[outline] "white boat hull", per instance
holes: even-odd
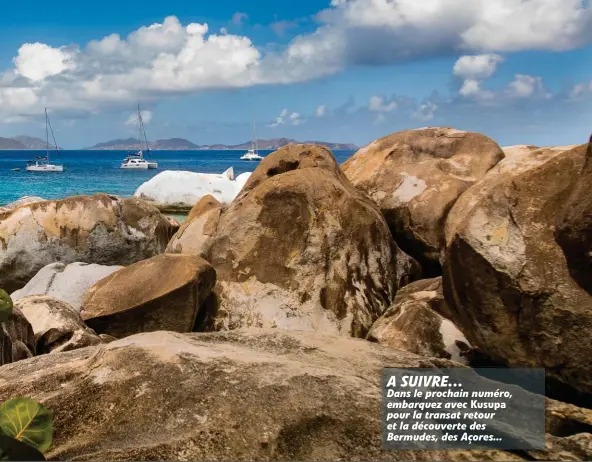
[[[136,164],[134,165],[122,164],[120,168],[120,169],[133,170],[145,170],[149,168],[148,164]]]
[[[37,166],[33,165],[35,166],[28,166],[26,167],[26,171],[35,172],[63,172],[63,166],[51,165],[41,165]]]

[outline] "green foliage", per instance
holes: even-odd
[[[13,308],[13,303],[11,298],[4,290],[0,289],[0,323],[8,320],[12,314]]]
[[[53,433],[53,417],[50,411],[34,400],[27,398],[17,398],[5,402],[0,407],[0,460],[45,460],[41,454],[51,447]]]

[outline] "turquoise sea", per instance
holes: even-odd
[[[75,195],[86,195],[101,192],[127,197],[132,195],[141,184],[164,170],[182,170],[206,173],[223,173],[228,167],[233,167],[236,175],[255,169],[259,163],[239,160],[244,151],[153,151],[150,159],[159,162],[158,170],[123,170],[119,168],[121,162],[131,151],[60,151],[59,156],[50,154],[52,162],[63,164],[66,170],[62,173],[31,173],[25,171],[25,162],[37,156],[45,155],[45,151],[0,151],[0,207],[24,196],[39,196],[49,200]],[[339,165],[352,155],[354,151],[335,151],[334,155]],[[12,168],[21,168],[21,172],[13,172]],[[272,151],[261,151],[261,155],[266,155]]]

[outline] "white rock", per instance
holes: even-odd
[[[193,207],[203,196],[210,194],[223,204],[231,203],[243,187],[251,173],[244,173],[235,178],[233,169],[231,168],[221,174],[198,173],[185,171],[163,171],[138,188],[134,196],[153,202],[159,206],[176,206]]]
[[[94,284],[114,272],[124,267],[122,266],[107,266],[95,264],[80,263],[78,262],[67,265],[58,262],[50,264],[41,269],[35,276],[25,287],[12,293],[11,296],[14,302],[26,297],[34,295],[46,295],[54,297],[69,304],[77,311],[80,312],[85,294]]]

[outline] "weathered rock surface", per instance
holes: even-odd
[[[493,359],[514,366],[545,367],[549,375],[584,392],[592,392],[592,370],[590,363],[592,343],[584,340],[592,336],[592,297],[572,279],[562,251],[555,241],[554,234],[558,216],[564,208],[573,183],[581,174],[585,159],[586,145],[570,150],[540,149],[501,162],[479,183],[463,194],[449,214],[446,229],[448,246],[444,269],[444,293],[455,322],[472,343]]]
[[[21,299],[14,304],[20,310],[32,326],[35,337],[35,351],[37,355],[62,352],[99,344],[104,342],[93,330],[88,328],[81,319],[79,312],[67,303],[54,297],[41,295],[43,296],[29,296]]]
[[[173,237],[169,243],[166,250],[167,253],[177,253],[197,255],[201,255],[204,250],[204,246],[209,237],[215,232],[222,210],[222,206],[212,195],[206,195],[191,210],[185,222]]]
[[[121,266],[108,266],[76,262],[66,265],[63,263],[59,262],[50,264],[41,269],[23,288],[11,294],[11,298],[15,302],[25,297],[33,295],[46,295],[54,297],[67,303],[78,312],[81,310],[83,298],[88,290],[97,282],[114,272],[124,268]]]
[[[484,135],[456,130],[451,128],[432,127],[421,129],[402,131],[377,140],[361,149],[342,165],[343,172],[355,186],[370,196],[379,206],[397,242],[401,248],[421,263],[427,275],[440,275],[440,258],[445,245],[443,226],[449,211],[460,195],[481,178],[504,157],[502,150],[494,141]]]
[[[43,198],[35,196],[25,196],[15,201],[0,207],[0,213],[7,212],[11,211],[23,205],[31,204],[33,203],[46,201]]]
[[[465,337],[451,321],[438,314],[439,311],[447,311],[441,287],[441,277],[413,282],[399,290],[393,304],[372,326],[366,339],[393,348],[408,351],[423,356],[445,358],[467,365],[469,361],[467,355],[471,349],[471,345]]]
[[[32,327],[21,311],[17,308],[13,308],[12,316],[6,321],[0,323],[0,366],[32,357],[35,353],[35,339]]]
[[[237,195],[249,177],[250,172],[244,173],[235,178],[233,169],[231,167],[222,174],[200,173],[184,171],[163,171],[139,187],[134,195],[151,203],[164,212],[170,213],[188,211],[206,195],[210,195],[223,204],[229,204]]]
[[[170,238],[176,231],[157,209],[137,199],[123,199],[103,194],[90,196],[78,196],[60,200],[40,202],[22,206],[11,212],[0,213],[0,286],[10,293],[23,287],[46,265],[56,262],[68,263],[81,262],[109,265],[127,265],[163,252]]]
[[[257,329],[253,331],[195,334],[157,332],[135,335],[109,344],[56,355],[47,355],[3,367],[0,371],[0,402],[16,395],[33,396],[54,413],[54,441],[46,456],[52,460],[521,460],[517,455],[496,451],[385,451],[380,448],[380,380],[382,367],[454,367],[455,363],[445,360],[433,360],[379,346],[362,340],[323,336],[315,333],[269,331]]]
[[[398,249],[379,210],[369,198],[353,187],[341,172],[329,150],[317,145],[290,145],[266,156],[247,182],[236,200],[221,214],[215,231],[204,247],[204,256],[216,269],[219,283],[216,290],[219,302],[214,329],[246,327],[273,327],[296,330],[315,330],[364,337],[373,322],[390,306],[399,284],[409,282],[413,260]]]
[[[188,332],[192,331],[199,310],[215,285],[216,273],[209,263],[197,256],[164,254],[139,262],[113,273],[93,286],[87,293],[83,303],[82,317],[86,324],[100,334],[107,334],[119,338],[137,333],[161,330]]]
[[[563,250],[572,276],[588,293],[592,295],[592,136],[587,148],[586,160],[583,172],[578,179],[568,201],[559,216],[556,232],[556,239]]]

